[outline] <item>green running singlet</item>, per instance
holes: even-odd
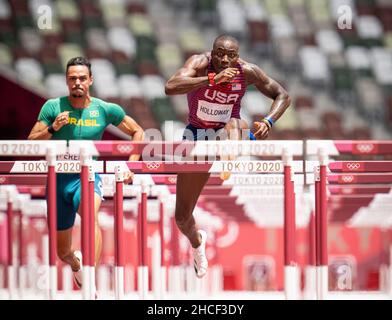
[[[69,116],[69,123],[53,134],[52,139],[57,140],[100,140],[106,127],[110,124],[117,126],[122,122],[125,116],[124,110],[118,105],[113,103],[109,103],[99,99],[92,97],[90,105],[86,108],[80,109],[72,107],[67,97],[62,97],[48,100],[43,106],[37,119],[49,126],[53,123],[58,114],[65,111],[70,111]]]

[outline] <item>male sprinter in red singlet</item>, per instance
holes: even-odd
[[[270,112],[258,122],[254,123],[253,133],[249,134],[251,139],[266,139],[273,124],[279,119],[290,104],[290,99],[286,90],[274,80],[269,77],[257,66],[239,58],[239,42],[234,38],[227,35],[221,35],[215,39],[212,51],[190,57],[183,66],[166,83],[165,89],[166,95],[187,94],[189,109],[189,123],[184,133],[184,139],[199,140],[211,139],[211,131],[221,136],[222,130],[226,130],[228,139],[237,139],[242,136],[241,131],[249,128],[246,122],[240,118],[240,103],[247,86],[254,85],[260,92],[273,100]],[[176,201],[175,217],[177,225],[181,231],[189,240],[193,248],[195,270],[197,277],[201,278],[207,273],[208,263],[205,253],[206,239],[206,232],[202,230],[197,230],[193,215],[193,211],[199,196],[210,175],[209,173],[184,173],[177,176]]]

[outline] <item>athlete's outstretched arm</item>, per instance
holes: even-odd
[[[203,54],[191,56],[185,63],[183,67],[176,71],[176,72],[167,82],[165,86],[165,92],[167,95],[184,94],[209,84],[208,76],[203,76],[197,77],[197,71],[206,68],[208,65],[208,58]]]
[[[245,62],[243,65],[243,68],[248,85],[254,84],[257,89],[266,96],[273,100],[270,111],[269,111],[268,115],[274,122],[278,120],[290,105],[291,101],[290,97],[288,93],[278,82],[273,79],[269,77],[257,66],[253,64]],[[262,122],[258,134],[255,133],[256,137],[262,139],[268,137],[268,127]]]
[[[132,136],[132,141],[143,141],[144,137],[144,130],[137,123],[134,119],[127,115],[126,115],[121,123],[117,126],[120,130],[129,135]],[[129,161],[137,161],[140,159],[140,155],[135,154],[130,156]]]

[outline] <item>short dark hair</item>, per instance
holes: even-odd
[[[72,58],[67,62],[66,71],[67,74],[69,67],[78,65],[82,65],[87,67],[89,71],[89,75],[91,76],[91,64],[89,60],[87,58],[83,57],[73,57],[75,58]]]
[[[238,48],[239,46],[239,41],[234,37],[230,35],[226,34],[222,34],[215,38],[214,42],[213,43],[213,47],[215,47],[216,43],[223,40],[223,41],[228,40],[232,42],[237,45]]]

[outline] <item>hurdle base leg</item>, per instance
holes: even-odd
[[[210,294],[209,290],[210,288],[209,287],[211,275],[211,271],[207,272],[207,274],[202,278],[197,278],[197,277],[194,270],[193,269],[193,273],[195,288],[195,292],[198,297],[204,297],[209,295]]]
[[[221,292],[223,287],[222,284],[223,277],[223,273],[222,266],[220,265],[216,265],[211,268],[211,294],[215,294]]]
[[[328,266],[318,266],[316,267],[317,281],[316,283],[317,287],[317,299],[319,300],[323,300],[327,299],[328,291]]]
[[[316,279],[317,275],[316,271],[316,267],[308,265],[305,269],[305,278],[304,299],[307,300],[313,300],[317,299],[316,286]]]
[[[285,292],[285,296],[286,300],[298,300],[300,297],[300,274],[298,266],[285,266],[284,269],[284,276]]]
[[[132,265],[128,265],[124,267],[124,288],[125,294],[129,293],[133,291],[136,291],[135,286],[135,281],[134,277],[135,271],[134,267]]]
[[[122,266],[116,266],[114,272],[115,270],[115,299],[118,300],[123,300],[124,298],[124,267]]]
[[[28,290],[28,275],[27,266],[23,265],[19,267],[19,287],[18,289],[19,293],[19,297],[20,299],[24,299],[26,291]]]
[[[148,277],[149,275],[147,266],[139,266],[138,269],[138,291],[140,299],[143,300],[147,298],[148,292],[149,281]]]
[[[97,283],[97,291],[98,289],[101,293],[105,293],[108,292],[110,287],[109,282],[110,280],[108,267],[106,265],[102,265],[98,268]],[[116,279],[116,272],[114,268],[114,275]]]
[[[161,299],[164,299],[166,294],[167,288],[167,269],[165,266],[161,266],[160,269],[160,276],[161,280],[160,285],[160,295]]]
[[[70,299],[72,291],[73,279],[73,274],[70,265],[65,265],[62,269],[62,290],[64,297],[65,301],[66,300]]]
[[[154,297],[155,299],[159,300],[163,298],[164,291],[165,285],[166,280],[165,282],[166,273],[162,266],[158,265],[159,266],[153,266],[152,271],[152,286]]]
[[[9,298],[10,300],[14,300],[17,299],[16,286],[16,282],[17,282],[15,266],[11,266],[13,265],[7,267],[8,279],[8,292]]]
[[[182,280],[180,266],[171,266],[168,271],[169,273],[169,282],[168,289],[171,294],[178,295],[181,291],[181,283],[180,283]]]
[[[153,236],[152,241],[152,262],[151,266],[152,278],[152,288],[153,294],[155,299],[161,299],[162,297],[161,284],[163,280],[162,278],[161,265],[161,241],[160,237],[156,232]]]
[[[186,292],[190,294],[195,293],[196,289],[196,279],[194,268],[190,266],[187,266],[186,269]]]
[[[57,292],[58,288],[57,283],[57,266],[49,266],[49,299],[52,300],[56,300]]]
[[[90,272],[89,276],[90,282],[90,298],[91,300],[95,300],[96,298],[96,289],[95,272],[95,266],[90,266]]]
[[[82,271],[82,292],[83,300],[89,300],[91,299],[90,295],[91,291],[90,286],[91,285],[90,280],[90,266],[86,265],[84,265]]]

